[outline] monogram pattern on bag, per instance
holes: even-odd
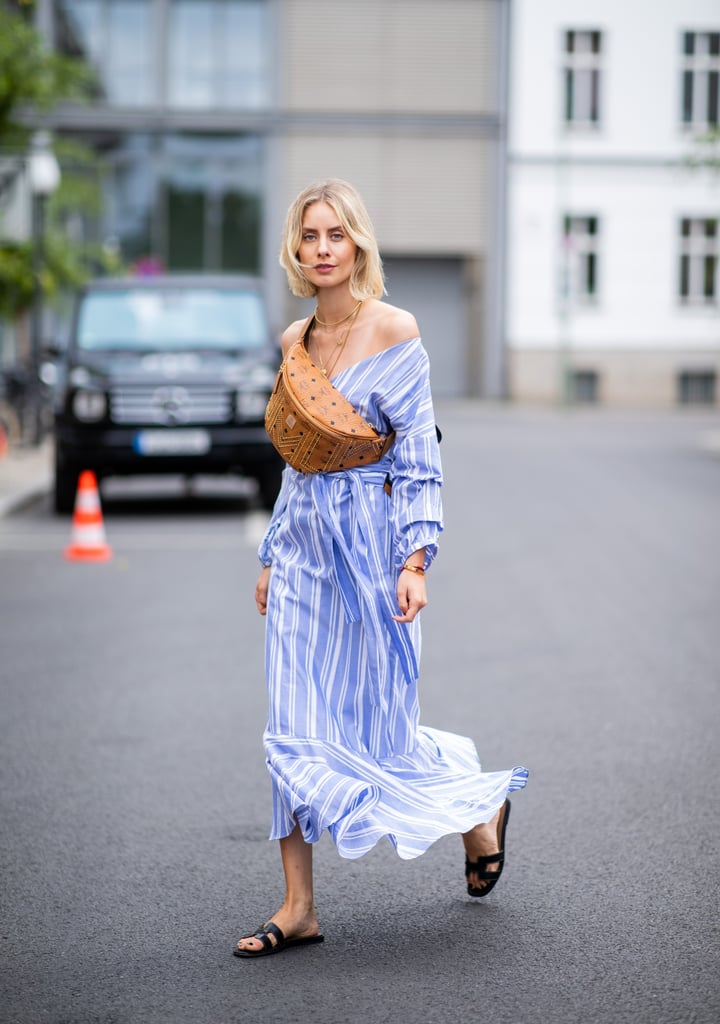
[[[371,464],[381,459],[395,436],[382,437],[363,418],[313,363],[302,344],[296,344],[281,367],[265,413],[266,431],[282,458],[300,472],[329,472]]]

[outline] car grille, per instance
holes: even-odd
[[[110,413],[112,421],[118,424],[152,424],[174,426],[197,424],[217,424],[229,421],[233,413],[231,392],[222,386],[204,385],[193,385],[186,387],[171,385],[164,385],[156,387],[116,387],[110,391]]]

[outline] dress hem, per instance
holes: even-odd
[[[340,856],[350,860],[359,859],[375,847],[381,839],[387,838],[402,861],[418,858],[437,841],[447,835],[467,832],[475,826],[491,820],[503,804],[509,793],[525,788],[529,774],[526,768],[518,766],[508,771],[482,774],[486,792],[476,800],[442,799],[426,798],[423,817],[418,816],[415,807],[403,805],[383,797],[381,786],[375,785],[354,786],[351,792],[344,793],[349,802],[344,806],[335,806],[329,814],[314,809],[275,772],[270,762],[275,810],[273,824],[269,837],[270,841],[286,838],[299,825],[306,843],[315,844],[326,831],[331,836]]]

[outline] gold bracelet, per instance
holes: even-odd
[[[405,563],[402,568],[405,570],[413,572],[421,576],[425,576],[425,569],[421,566],[416,566]]]

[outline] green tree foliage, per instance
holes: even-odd
[[[22,9],[30,4],[4,3],[0,0],[0,154],[14,168],[27,156],[30,139],[40,116],[61,100],[84,101],[95,91],[94,72],[82,62],[49,51],[38,33],[28,21]],[[70,221],[97,216],[101,206],[98,159],[93,151],[76,140],[59,138],[54,149],[62,171],[60,186],[50,199],[43,248],[43,259],[36,282],[46,296],[51,297],[64,288],[79,286],[90,274],[118,271],[117,256],[96,244],[75,240],[68,235],[67,226]],[[34,301],[35,263],[32,242],[0,238],[0,316],[14,318],[29,308]]]
[[[25,108],[46,113],[59,99],[83,99],[92,93],[94,79],[93,71],[83,62],[48,51],[40,35],[26,19],[21,10],[29,4],[5,4],[0,5],[0,145],[4,151],[22,152],[26,148],[31,129],[21,116]]]
[[[693,169],[708,169],[715,173],[720,175],[720,128],[715,127],[694,139],[694,150],[688,160],[689,166]]]

